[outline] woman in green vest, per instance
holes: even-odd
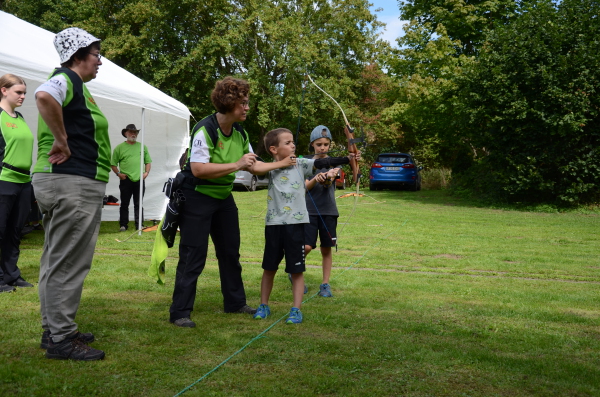
[[[33,287],[33,285],[24,280],[17,265],[21,238],[21,232],[30,211],[32,189],[30,173],[30,168],[32,164],[33,136],[22,115],[14,109],[23,105],[26,93],[26,85],[23,79],[12,74],[5,74],[0,79],[0,90],[1,94],[0,105],[0,292],[9,292],[14,291],[16,287]]]

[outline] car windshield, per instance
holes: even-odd
[[[406,163],[410,162],[410,161],[409,157],[405,156],[391,156],[387,155],[389,156],[379,156],[378,158],[378,162],[381,163]]]

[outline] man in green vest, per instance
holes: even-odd
[[[129,124],[122,130],[122,134],[127,140],[116,147],[112,153],[111,167],[113,171],[120,180],[119,186],[121,199],[120,212],[120,232],[128,230],[129,216],[129,206],[132,195],[134,204],[136,230],[140,228],[139,216],[140,188],[140,181],[142,181],[144,193],[145,191],[145,185],[144,181],[150,172],[151,166],[151,159],[147,148],[144,144],[144,174],[140,175],[141,163],[140,165],[141,143],[137,142],[137,138],[139,131],[134,124]]]

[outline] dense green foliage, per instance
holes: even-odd
[[[549,202],[560,205],[597,202],[600,195],[599,110],[600,57],[598,35],[600,27],[598,2],[586,0],[524,2],[519,4],[512,2],[464,2],[448,3],[413,0],[401,6],[402,16],[411,20],[399,42],[402,46],[388,61],[390,73],[398,84],[394,95],[395,103],[384,111],[389,120],[401,125],[402,139],[428,166],[452,166],[454,191],[468,192],[497,201]]]
[[[516,21],[492,32],[476,63],[462,76],[460,97],[464,116],[462,128],[471,145],[475,148],[476,162],[461,182],[484,192],[516,201],[537,201],[567,203],[591,202],[598,199],[600,180],[600,96],[600,24],[598,20],[599,2],[586,0],[565,0],[557,7],[550,3],[539,3],[524,11]]]

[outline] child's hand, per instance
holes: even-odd
[[[357,161],[361,159],[361,153],[359,150],[356,154],[354,153],[349,153],[349,155],[348,156],[350,160],[354,159],[358,160]]]
[[[338,175],[339,170],[336,168],[332,168],[334,169],[330,169],[327,173],[327,178],[331,180],[334,180]]]
[[[283,167],[293,166],[296,165],[296,157],[293,155],[292,155],[280,161],[283,163]]]
[[[318,183],[322,184],[328,179],[327,177],[327,173],[318,173],[318,174],[314,176],[316,177],[314,178]]]

